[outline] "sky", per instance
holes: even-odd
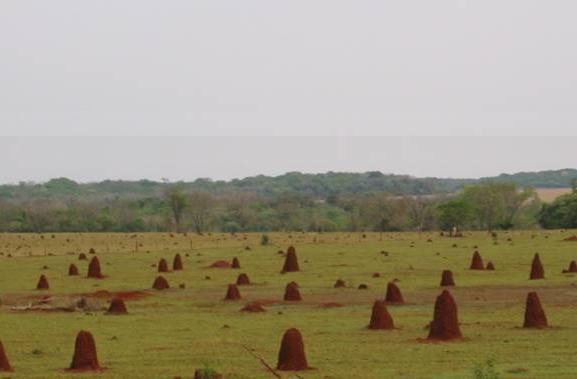
[[[509,172],[576,167],[577,133],[577,22],[577,3],[573,1],[504,0],[470,1],[458,0],[354,1],[328,0],[275,2],[268,0],[151,1],[137,0],[80,2],[75,0],[0,1],[0,182],[41,181],[61,175],[85,182],[110,178],[192,180],[198,177],[225,179],[260,174],[276,175],[288,171],[314,172],[375,170],[420,176],[477,177]]]

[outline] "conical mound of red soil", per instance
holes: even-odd
[[[473,255],[470,267],[471,270],[484,270],[484,265],[481,257],[478,251],[475,251]]]
[[[340,279],[339,279],[335,282],[334,287],[335,288],[342,288],[346,287],[346,284],[344,280]]]
[[[3,372],[9,371],[13,371],[6,354],[2,342],[0,342],[0,371],[5,371]]]
[[[298,286],[298,284],[294,282],[289,282],[291,283],[288,283],[285,289],[284,297],[284,301],[300,301],[302,300]]]
[[[443,270],[442,275],[440,286],[455,286],[455,284],[452,271],[450,270]]]
[[[231,267],[234,269],[239,269],[241,268],[240,263],[237,257],[234,257],[232,261]]]
[[[77,266],[73,264],[71,264],[69,265],[68,274],[70,276],[75,276],[79,275],[79,272]]]
[[[309,369],[304,349],[303,339],[300,332],[296,328],[291,328],[286,331],[283,336],[278,357],[277,369],[283,371],[296,371]]]
[[[283,273],[290,272],[295,272],[300,271],[297,257],[295,248],[292,246],[290,246],[287,251],[287,253],[283,267],[282,271]]]
[[[183,270],[183,263],[180,254],[176,254],[173,260],[173,271],[178,271]]]
[[[566,270],[566,272],[571,273],[577,273],[577,262],[574,260],[570,262],[568,270]]]
[[[72,362],[70,366],[70,370],[96,370],[100,369],[96,350],[95,341],[91,333],[86,331],[80,331],[76,337],[74,354]]]
[[[168,281],[162,276],[158,276],[155,280],[152,287],[153,289],[160,290],[169,289],[170,287]]]
[[[266,310],[262,305],[261,303],[257,302],[253,302],[249,303],[242,308],[241,311],[248,312],[266,312]]]
[[[530,280],[543,279],[544,279],[544,269],[542,264],[538,253],[536,253],[533,259],[532,263],[530,276]]]
[[[243,273],[237,277],[236,284],[240,286],[241,285],[251,285],[250,280],[247,274]]]
[[[457,310],[456,304],[451,294],[445,289],[440,296],[437,297],[435,305],[433,322],[431,322],[429,335],[427,339],[431,340],[446,341],[462,338],[462,335],[459,326]]]
[[[541,304],[540,300],[536,292],[530,292],[527,297],[526,304],[524,323],[523,328],[546,328],[548,325],[546,316]]]
[[[107,314],[127,314],[127,309],[125,305],[124,300],[121,298],[113,298],[107,311]]]
[[[101,269],[98,257],[94,256],[91,260],[89,264],[87,277],[90,278],[102,278],[103,276],[101,273]]]
[[[228,286],[226,295],[224,300],[240,300],[241,298],[240,292],[236,284],[229,284]]]
[[[78,257],[79,260],[87,260],[87,258],[86,254],[82,253],[80,253]]]
[[[159,260],[158,267],[158,272],[160,273],[164,273],[168,272],[168,266],[167,261],[163,258]]]
[[[94,248],[90,248],[89,250],[89,254],[96,254],[96,252]]]
[[[231,266],[231,264],[229,262],[221,260],[215,262],[208,267],[213,268],[230,268]]]
[[[49,289],[49,284],[47,278],[44,276],[46,275],[41,275],[37,284],[36,290],[45,290]]]
[[[393,320],[389,313],[387,309],[384,301],[375,301],[373,306],[372,311],[370,322],[368,328],[371,329],[393,329],[394,325]]]
[[[390,281],[387,285],[387,289],[385,299],[386,303],[393,304],[397,304],[404,303],[404,301],[403,297],[399,288],[395,283],[391,282]]]
[[[490,261],[487,263],[486,270],[490,270],[491,271],[495,270],[494,264]]]

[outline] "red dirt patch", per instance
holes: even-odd
[[[231,264],[229,262],[222,260],[220,260],[213,263],[208,267],[211,268],[231,268]]]
[[[241,311],[246,312],[266,312],[266,310],[260,302],[254,301],[256,302],[251,302],[245,305],[241,310]]]
[[[322,309],[323,308],[332,308],[343,307],[344,305],[340,303],[336,302],[329,302],[321,304]]]
[[[304,345],[301,332],[294,328],[290,328],[284,334],[281,342],[281,346],[278,357],[277,369],[283,371],[299,371],[308,369],[308,364],[304,350]]]
[[[573,236],[568,237],[563,240],[563,241],[572,242],[577,242],[577,235],[573,235]]]
[[[80,296],[85,297],[91,297],[103,299],[107,299],[118,298],[124,300],[138,300],[147,297],[151,296],[151,294],[143,291],[124,291],[110,292],[105,290],[102,290],[91,293],[80,294]]]

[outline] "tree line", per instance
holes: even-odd
[[[73,195],[56,199],[48,197],[16,200],[0,198],[0,232],[108,232],[189,231],[201,234],[210,231],[230,232],[303,231],[413,231],[466,229],[491,231],[515,228],[522,229],[539,227],[552,228],[577,227],[577,193],[563,196],[551,204],[542,204],[533,189],[520,187],[516,184],[497,181],[466,185],[461,191],[452,194],[400,195],[389,192],[356,193],[352,192],[334,193],[322,199],[310,194],[288,191],[272,195],[245,191],[217,193],[192,189],[180,183],[165,186],[162,192],[153,196],[82,197]]]

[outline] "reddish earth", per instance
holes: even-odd
[[[379,278],[381,276],[380,273],[373,273],[372,276],[374,278]]]
[[[445,270],[442,272],[442,276],[440,285],[443,286],[455,286],[455,283],[453,278],[453,274],[451,270]]]
[[[290,272],[295,272],[300,271],[300,270],[297,257],[295,248],[292,246],[290,246],[287,251],[287,252],[284,264],[281,272],[283,273]]]
[[[231,267],[234,269],[239,269],[241,268],[240,263],[237,257],[234,257],[232,261]]]
[[[70,276],[75,276],[79,275],[79,272],[77,266],[73,264],[71,264],[69,265],[68,274]]]
[[[6,354],[5,351],[3,344],[0,341],[0,371],[8,372],[13,371]]]
[[[375,301],[372,310],[370,321],[368,328],[377,330],[378,329],[383,329],[385,330],[394,328],[393,320],[389,313],[387,309],[384,301]]]
[[[323,308],[332,308],[343,307],[344,305],[340,303],[336,302],[329,302],[321,304],[322,309]]]
[[[360,284],[358,287],[359,290],[364,290],[368,289],[368,285],[364,284]]]
[[[127,314],[127,309],[126,307],[123,299],[118,297],[112,299],[109,307],[106,313],[109,314],[115,314],[113,315],[122,314]]]
[[[158,272],[161,273],[165,273],[169,271],[167,261],[163,258],[159,260],[158,267]]]
[[[41,275],[37,284],[36,290],[48,290],[49,288],[49,284],[47,278],[44,276],[46,275]]]
[[[289,282],[285,288],[284,301],[300,301],[302,300],[298,286],[298,284],[294,282]]]
[[[387,285],[387,289],[385,298],[385,302],[391,304],[400,304],[404,303],[404,301],[403,297],[399,288],[395,283],[391,282],[390,281]]]
[[[565,241],[572,242],[576,242],[577,240],[577,235],[573,235],[573,236],[568,237],[563,240]]]
[[[168,281],[162,276],[158,276],[155,280],[153,284],[152,288],[158,290],[162,290],[169,289],[170,287]]]
[[[143,291],[128,291],[110,292],[105,290],[102,290],[91,293],[80,294],[80,296],[87,297],[93,297],[103,299],[109,299],[118,298],[124,300],[138,300],[146,297],[151,296],[151,294]]]
[[[176,254],[173,260],[173,269],[174,271],[178,271],[183,270],[183,266],[182,259],[180,255],[181,254]]]
[[[70,366],[70,370],[78,370],[82,371],[93,370],[98,370],[101,368],[98,361],[94,337],[93,337],[91,333],[87,331],[80,331],[76,337],[74,355]]]
[[[227,290],[224,300],[231,301],[236,300],[240,300],[241,298],[240,292],[236,284],[229,284]]]
[[[434,317],[432,322],[431,322],[428,340],[437,341],[448,341],[463,338],[459,326],[457,308],[455,301],[449,291],[443,289],[443,292],[437,297],[434,310]]]
[[[536,253],[533,259],[532,264],[530,276],[530,280],[544,279],[544,269],[542,264],[538,253]]]
[[[525,314],[524,323],[523,328],[546,328],[548,325],[546,316],[541,304],[540,300],[536,292],[530,292],[527,296]]]
[[[229,262],[222,260],[220,260],[215,262],[208,267],[213,268],[231,268],[231,264]]]
[[[238,285],[251,285],[250,280],[247,274],[243,273],[241,274],[238,275],[236,283]]]
[[[470,267],[471,270],[484,270],[484,265],[481,257],[478,251],[475,251],[473,255]]]
[[[101,269],[98,257],[94,256],[96,257],[93,257],[89,264],[87,277],[90,278],[95,278],[99,279],[104,277],[101,273]]]
[[[284,334],[281,342],[281,346],[278,357],[277,369],[283,371],[299,371],[308,369],[308,365],[304,349],[304,345],[301,333],[296,328],[290,328]]]
[[[251,302],[245,305],[241,310],[241,311],[246,312],[266,312],[266,310],[260,302],[256,301],[255,302]]]

